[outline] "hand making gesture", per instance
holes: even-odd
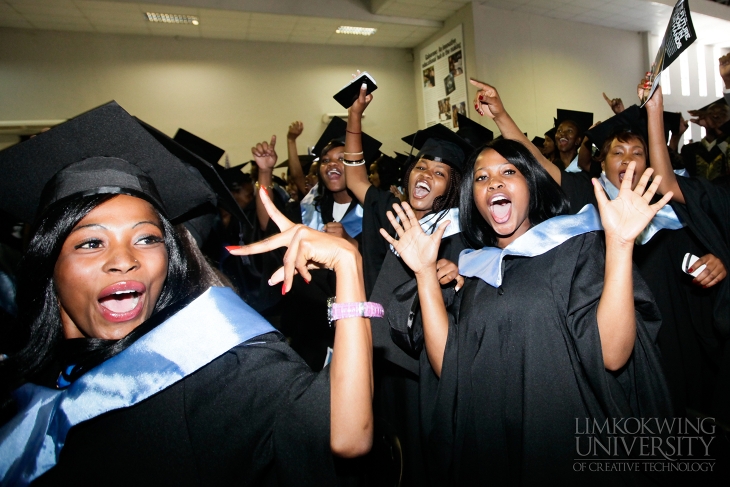
[[[481,116],[485,115],[493,119],[505,111],[502,101],[496,89],[488,84],[480,82],[471,78],[469,82],[480,90],[475,95],[474,105],[476,110]]]
[[[276,135],[272,135],[270,142],[263,142],[259,143],[251,149],[254,160],[260,170],[272,171],[277,161],[278,156],[275,150],[276,140]]]
[[[651,204],[651,200],[655,194],[662,177],[658,175],[647,189],[647,185],[654,169],[649,168],[645,171],[635,189],[631,190],[636,162],[630,162],[620,186],[618,198],[610,201],[596,179],[593,179],[594,191],[607,240],[612,239],[621,245],[628,244],[633,245],[634,241],[660,209],[669,202],[672,196],[671,191],[658,202]]]
[[[400,205],[394,203],[393,208],[400,221],[397,220],[393,213],[389,211],[386,213],[398,236],[398,241],[390,236],[384,229],[380,229],[381,234],[395,249],[409,268],[417,275],[427,270],[433,270],[436,266],[439,246],[446,227],[450,224],[449,220],[443,221],[431,235],[427,235],[420,226],[419,222],[409,204],[404,202]]]

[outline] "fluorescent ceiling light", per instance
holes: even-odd
[[[343,34],[358,35],[369,36],[374,34],[378,30],[375,28],[360,27],[348,26],[341,26],[336,29],[336,34]]]
[[[150,12],[146,12],[145,15],[148,21],[153,22],[167,23],[180,24],[186,24],[199,25],[199,20],[197,16],[178,14],[156,13]]]

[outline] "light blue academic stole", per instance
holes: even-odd
[[[110,411],[135,405],[170,386],[201,368],[234,347],[255,337],[275,331],[271,325],[237,296],[230,288],[212,287],[178,312],[140,338],[126,349],[83,375],[64,390],[56,390],[27,383],[15,392],[20,412],[8,423],[0,429],[0,485],[25,486],[56,465],[69,429],[75,425]]]
[[[532,257],[544,254],[571,238],[583,234],[594,231],[603,230],[599,214],[593,205],[589,204],[582,208],[578,214],[553,217],[531,228],[503,249],[495,247],[486,247],[479,250],[465,249],[460,254],[458,267],[461,275],[465,277],[478,277],[493,287],[498,288],[502,283],[503,268],[502,263],[505,256],[512,255],[523,257]]]
[[[300,206],[303,224],[318,231],[323,231],[324,225],[320,212],[316,208],[314,200],[317,192],[318,185],[317,183],[301,201]],[[362,231],[363,208],[359,203],[355,209],[347,213],[340,222],[349,236],[353,238],[357,237]]]
[[[432,213],[420,219],[419,223],[422,229],[427,235],[431,235],[438,227],[441,222],[449,220],[450,222],[441,238],[444,239],[453,235],[460,233],[459,216],[459,208],[452,208],[436,213]],[[398,253],[391,244],[390,249],[396,256],[400,257]],[[401,221],[398,217],[397,221]]]
[[[674,230],[683,228],[685,224],[681,222],[679,218],[671,206],[667,204],[657,212],[645,229],[639,235],[634,242],[638,245],[643,245],[650,241],[651,239],[659,230],[666,229]],[[619,191],[607,178],[604,171],[600,176],[599,181],[611,200],[613,200],[618,197]]]

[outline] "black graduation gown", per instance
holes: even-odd
[[[570,214],[576,214],[587,204],[591,204],[597,207],[595,196],[590,177],[586,172],[582,171],[578,173],[573,173],[561,171],[561,187],[567,196],[570,204]]]
[[[611,474],[592,476],[572,470],[576,453],[576,418],[580,418],[669,417],[668,395],[654,341],[660,324],[658,311],[642,279],[635,273],[634,286],[637,332],[635,348],[626,366],[616,373],[605,371],[595,313],[603,287],[605,252],[602,234],[588,233],[570,239],[542,255],[529,258],[509,257],[504,260],[503,283],[497,290],[478,278],[469,278],[449,309],[449,330],[440,380],[432,371],[421,340],[412,340],[410,352],[420,350],[423,436],[427,444],[429,472],[433,485],[542,485],[548,478],[551,485],[581,485],[604,482],[615,485],[617,478]]]
[[[676,414],[684,416],[688,409],[716,417],[728,422],[730,418],[730,353],[727,349],[727,338],[730,333],[730,284],[724,281],[707,291],[691,283],[693,278],[681,272],[682,258],[689,252],[700,257],[710,252],[727,264],[730,254],[726,242],[730,241],[729,223],[730,205],[727,191],[717,187],[705,180],[679,177],[677,179],[686,194],[687,205],[672,203],[672,207],[687,227],[678,230],[660,229],[646,245],[635,245],[633,259],[654,297],[662,318],[662,324],[658,337],[658,344],[662,354],[662,361]],[[569,197],[583,203],[579,196],[593,190],[590,181],[575,179],[571,190],[563,187]],[[571,209],[578,205],[571,199]]]
[[[280,307],[281,311],[280,328],[290,339],[291,346],[308,364],[315,371],[322,370],[327,354],[327,348],[334,345],[334,328],[330,326],[327,317],[327,299],[335,296],[336,286],[335,272],[324,269],[310,270],[312,279],[308,285],[298,274],[294,277],[292,288],[286,295],[281,297]],[[283,248],[267,253],[264,275],[266,281],[275,270],[282,266],[287,248]],[[333,201],[321,205],[321,216],[325,224],[333,221]],[[278,233],[278,228],[271,220],[266,231],[267,235]],[[353,199],[345,214],[355,210],[357,201]],[[293,208],[300,205],[290,205],[289,212],[294,212]],[[361,242],[361,237],[356,235],[355,239]],[[280,202],[283,209],[284,201]]]
[[[189,376],[137,405],[109,412],[71,428],[57,465],[35,481],[32,485],[248,485],[252,486],[267,485],[316,486],[336,484],[330,444],[330,395],[329,370],[314,374],[289,347],[277,332],[250,339],[247,346],[239,345]]]
[[[415,278],[405,263],[391,251],[389,245],[379,232],[380,227],[385,229],[392,235],[396,234],[385,213],[392,210],[392,205],[400,201],[390,192],[371,186],[366,195],[363,220],[363,260],[366,278],[369,275],[374,285],[368,300],[383,304],[385,311],[384,318],[371,318],[374,351],[376,382],[374,409],[376,416],[376,434],[397,436],[403,457],[401,486],[419,486],[428,483],[421,442],[418,390],[418,357],[409,356],[394,343],[388,318],[396,315],[408,317],[411,310],[410,301],[406,306],[391,299],[396,290],[401,289],[405,292],[413,292],[416,288]],[[464,248],[460,233],[443,239],[440,244],[438,258],[444,258],[458,264],[458,255]],[[443,292],[453,295],[453,286],[447,286]]]
[[[726,268],[730,270],[730,192],[728,188],[716,185],[702,178],[676,178],[685,198],[685,205],[673,204],[675,210],[703,247],[722,261]],[[714,301],[711,325],[705,325],[703,329],[707,334],[712,333],[719,341],[715,349],[716,379],[713,387],[710,414],[730,425],[730,278],[727,278],[712,288]]]
[[[371,185],[367,191],[363,207],[363,221],[362,244],[363,266],[366,295],[370,297],[386,257],[389,252],[389,245],[379,232],[380,228],[384,228],[389,234],[393,235],[394,231],[386,215],[387,210],[393,212],[393,204],[401,202],[389,191],[381,189]]]

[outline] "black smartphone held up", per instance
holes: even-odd
[[[359,96],[360,88],[364,82],[367,86],[367,95],[378,89],[375,81],[367,72],[363,72],[360,76],[341,89],[333,98],[341,105],[348,110]]]

